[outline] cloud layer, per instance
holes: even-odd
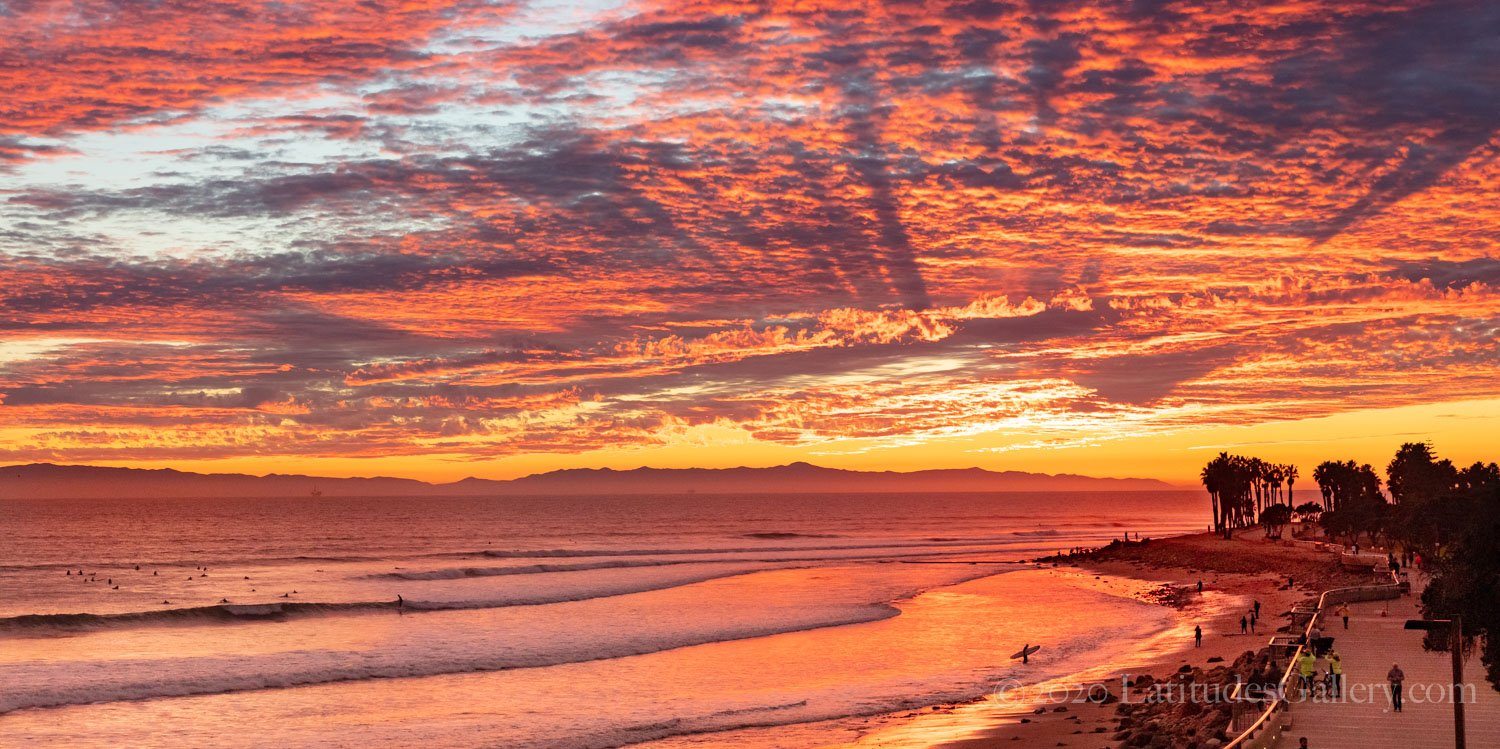
[[[163,461],[250,456],[445,456],[464,461],[539,452],[574,454],[727,438],[838,452],[980,436],[995,452],[1161,431],[1492,396],[1500,385],[1500,217],[1493,205],[1500,182],[1500,10],[1494,3],[1198,3],[1150,2],[626,3],[577,8],[519,2],[138,3],[85,0],[0,5],[0,412],[0,460]]]

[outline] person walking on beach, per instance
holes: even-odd
[[[1195,647],[1202,647],[1202,631],[1201,626],[1195,625],[1194,635],[1195,641]]]
[[[1201,579],[1197,581],[1197,591],[1200,595],[1203,591],[1203,583]]]
[[[1250,613],[1249,620],[1250,630],[1252,635],[1257,634],[1256,629],[1258,621],[1258,612],[1253,611]]]
[[[1255,617],[1253,618],[1258,618],[1261,611],[1261,602],[1256,598],[1253,603],[1254,613]]]
[[[1388,672],[1387,676],[1390,686],[1390,692],[1393,709],[1396,712],[1403,712],[1402,690],[1404,679],[1404,673],[1401,669],[1398,664],[1393,664],[1392,669]]]
[[[1248,618],[1242,615],[1240,622],[1241,630],[1242,635],[1248,634]]]
[[[1340,654],[1335,650],[1331,650],[1328,655],[1331,693],[1334,698],[1338,698],[1342,696],[1343,680],[1343,674]]]

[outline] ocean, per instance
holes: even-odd
[[[820,746],[844,742],[852,719],[984,696],[1003,680],[1057,678],[1174,626],[1170,611],[1092,577],[1022,562],[1071,547],[1101,545],[1128,532],[1150,537],[1202,529],[1209,512],[1201,491],[893,495],[709,495],[486,498],[151,499],[0,501],[0,743],[18,746],[115,747],[421,746],[425,747]],[[1024,668],[1008,657],[1024,643],[1041,644],[1043,656]]]

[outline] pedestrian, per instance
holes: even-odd
[[[1261,603],[1257,598],[1253,603],[1255,618],[1258,618],[1261,611]]]
[[[1316,670],[1316,660],[1309,649],[1303,649],[1296,662],[1297,669],[1299,677],[1299,685],[1304,692],[1311,689],[1313,682],[1313,677]]]
[[[1258,614],[1252,613],[1250,617],[1250,629],[1252,635],[1257,633],[1256,628],[1258,621]]]
[[[1353,554],[1356,556],[1359,555],[1360,549],[1359,545],[1356,541],[1352,547]]]
[[[1331,650],[1327,656],[1329,664],[1332,696],[1336,698],[1340,697],[1342,693],[1342,685],[1343,675],[1340,654],[1335,650]]]
[[[1339,606],[1338,613],[1342,619],[1343,627],[1346,631],[1349,627],[1349,610],[1346,603]]]
[[[1194,635],[1195,641],[1195,647],[1201,647],[1202,643],[1202,633],[1201,626],[1195,625]]]
[[[1300,737],[1299,740],[1298,749],[1309,749],[1308,739],[1305,737]]]
[[[1201,579],[1197,581],[1197,591],[1200,595],[1203,591],[1203,583]]]
[[[1401,669],[1398,664],[1395,664],[1387,675],[1390,686],[1390,692],[1393,709],[1396,712],[1402,712],[1403,708],[1402,691],[1404,679],[1404,673]]]
[[[1248,621],[1247,617],[1242,615],[1240,621],[1241,631],[1242,635],[1248,634]]]

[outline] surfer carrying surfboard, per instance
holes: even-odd
[[[1021,659],[1024,664],[1028,664],[1030,655],[1040,650],[1040,646],[1033,646],[1028,643],[1019,651],[1010,656],[1011,659]]]

